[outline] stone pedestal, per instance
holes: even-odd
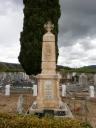
[[[53,75],[41,74],[37,76],[38,80],[38,90],[37,103],[39,108],[51,108],[49,109],[54,108],[58,108],[59,106],[59,102],[61,101],[59,91],[59,84],[60,76],[55,74],[56,75]]]

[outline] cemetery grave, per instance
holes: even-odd
[[[86,121],[86,119],[93,124],[96,122],[96,100],[88,100],[87,102],[83,99],[84,100],[80,99],[76,99],[72,97],[68,98],[63,98],[62,96],[62,100],[67,103],[70,108],[73,115],[75,117],[78,119],[85,121]],[[17,104],[18,99],[21,94],[22,93],[17,94],[19,93],[15,94],[17,93],[13,94],[11,94],[11,95],[7,97],[3,94],[0,94],[0,113],[3,113],[1,112],[5,113],[16,114],[16,110]],[[22,94],[24,98],[24,106],[23,106],[24,108],[23,113],[25,114],[28,110],[29,107],[34,100],[35,102],[36,97],[32,96],[32,93],[29,92],[25,94],[23,92]],[[86,107],[87,105],[87,109],[86,111]],[[94,123],[93,121],[94,119]]]

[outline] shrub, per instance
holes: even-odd
[[[65,118],[49,117],[38,118],[37,116],[29,115],[14,115],[4,114],[0,114],[0,128],[93,128],[91,127],[92,126],[88,127],[88,124],[82,123],[79,121],[75,119]]]

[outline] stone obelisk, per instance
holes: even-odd
[[[42,52],[42,72],[35,77],[37,77],[38,85],[38,93],[36,101],[34,102],[33,103],[29,110],[30,113],[37,114],[38,112],[38,114],[42,113],[43,114],[47,112],[52,114],[52,112],[54,116],[60,116],[69,117],[73,117],[71,112],[66,103],[63,103],[61,100],[59,92],[59,87],[60,75],[56,73],[56,53],[55,40],[55,36],[52,32],[54,25],[49,21],[48,23],[44,25],[44,28],[48,31],[43,35]]]
[[[54,26],[50,21],[48,23],[44,25],[44,27],[47,31],[43,36],[42,53],[42,70],[41,74],[37,75],[38,83],[38,89],[37,104],[38,108],[47,109],[45,108],[49,109],[53,109],[51,108],[57,109],[59,106],[59,102],[61,101],[59,91],[59,85],[60,77],[57,73],[56,75],[56,53],[55,49],[56,51],[55,44],[55,36],[51,31],[53,30]]]

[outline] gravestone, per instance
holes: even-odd
[[[69,81],[72,77],[70,73],[67,74],[67,78]]]
[[[95,93],[94,86],[91,86],[89,87],[90,91],[89,89],[90,96],[91,98],[95,97]]]
[[[85,73],[80,73],[82,74],[79,76],[79,85],[83,86],[81,87],[86,87],[88,84],[87,79],[87,75],[83,74]]]
[[[33,96],[37,96],[37,85],[33,85],[33,89],[32,87],[33,92]]]
[[[5,96],[10,96],[10,84],[9,84],[5,86]]]
[[[24,100],[23,95],[20,95],[17,102],[17,108],[16,112],[20,114],[24,113],[23,112],[23,108]]]
[[[62,95],[63,97],[66,96],[66,85],[63,84],[62,87]]]

